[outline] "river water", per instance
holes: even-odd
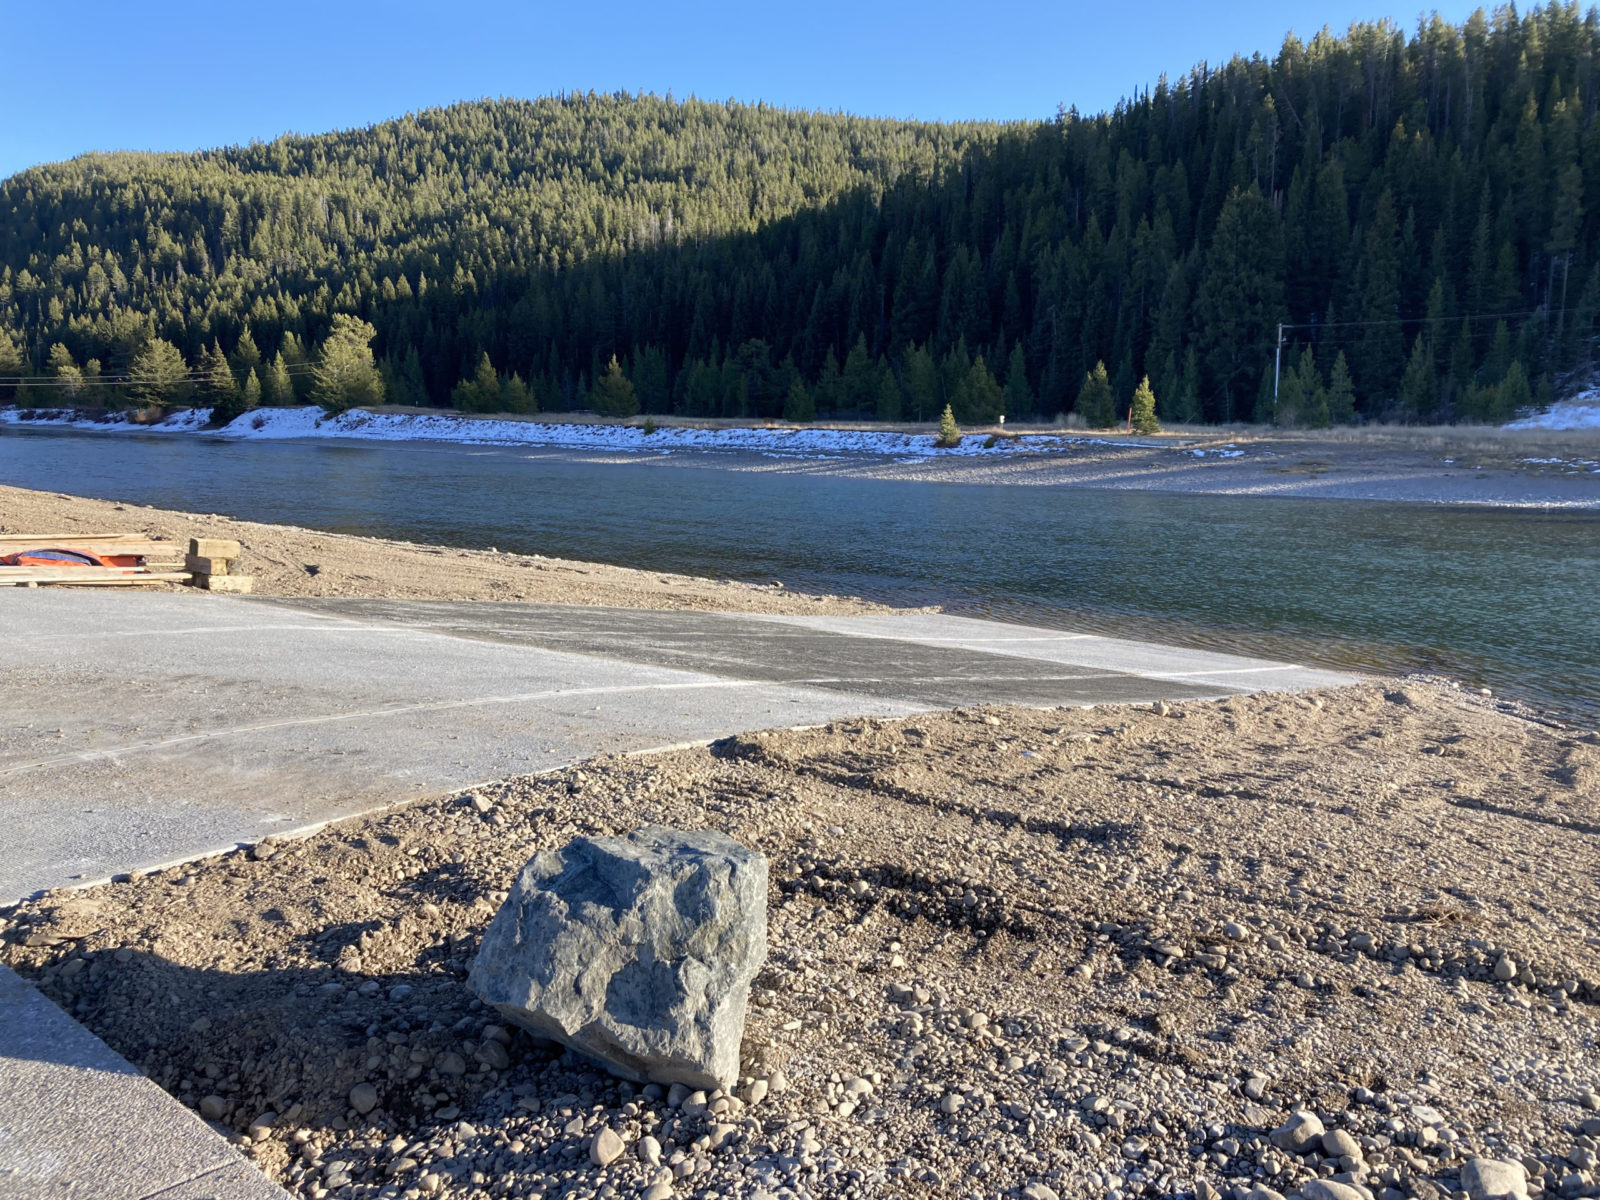
[[[962,613],[1388,672],[1430,669],[1591,719],[1600,713],[1600,517],[1568,512],[1320,500],[1207,496],[1057,487],[911,483],[834,476],[764,465],[761,459],[694,452],[636,457],[415,443],[241,442],[202,436],[9,429],[0,435],[0,483],[327,530],[573,558],[860,595],[897,603],[940,603]]]

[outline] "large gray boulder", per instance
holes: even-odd
[[[486,933],[467,980],[470,988],[508,1020],[603,1062],[619,1075],[642,1082],[731,1088],[738,1078],[749,985],[766,956],[767,858],[716,832],[679,832],[651,825],[626,836],[577,839],[562,849],[538,853],[526,864]]]

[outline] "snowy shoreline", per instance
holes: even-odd
[[[617,454],[659,461],[679,455],[722,455],[725,466],[768,458],[862,478],[1153,491],[1165,493],[1310,498],[1553,510],[1600,511],[1600,460],[1586,453],[1519,455],[1488,470],[1438,456],[1438,452],[1263,440],[1247,435],[1232,443],[1142,440],[1112,433],[1032,432],[991,438],[986,432],[967,434],[957,447],[938,447],[931,433],[804,427],[704,428],[662,425],[647,434],[641,424],[526,420],[410,412],[378,413],[357,409],[333,416],[309,407],[254,409],[222,428],[209,427],[209,409],[184,410],[155,423],[139,423],[128,413],[89,414],[69,409],[0,408],[0,428],[50,427],[104,433],[190,434],[236,441],[325,441],[503,447],[558,452]],[[1296,460],[1310,451],[1313,470],[1298,470]]]
[[[331,417],[317,406],[255,409],[223,427],[209,429],[210,409],[186,409],[153,423],[138,423],[126,412],[90,417],[71,409],[0,409],[0,425],[53,426],[105,432],[198,433],[244,440],[323,438],[392,442],[417,441],[618,451],[725,450],[814,457],[851,454],[903,458],[1005,456],[1056,452],[1071,444],[1146,448],[1146,444],[1097,436],[1037,434],[993,438],[970,433],[955,447],[936,447],[934,435],[819,428],[742,427],[711,429],[661,425],[648,433],[639,425],[542,422],[421,414],[373,413],[357,408]],[[1194,453],[1228,457],[1230,452],[1213,450]]]

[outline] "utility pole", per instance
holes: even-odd
[[[1273,399],[1274,403],[1274,417],[1276,415],[1281,369],[1281,352],[1283,344],[1283,332],[1285,327],[1283,323],[1279,323],[1277,327],[1277,340],[1275,350],[1274,383]]]

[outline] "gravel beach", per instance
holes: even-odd
[[[238,540],[245,551],[234,573],[252,576],[255,594],[306,597],[370,597],[396,599],[521,601],[637,608],[800,614],[856,615],[890,610],[884,606],[851,597],[823,596],[787,591],[779,580],[767,585],[640,570],[599,563],[404,542],[232,519],[221,515],[188,513],[0,485],[0,533],[137,533],[174,542],[173,558],[182,558],[189,537],[203,536]],[[188,590],[182,584],[168,584],[168,590]]]
[[[1489,697],[1416,681],[1211,702],[1080,710],[975,710],[736,736],[705,749],[600,761],[427,802],[96,889],[55,893],[1,914],[0,957],[229,1136],[267,1173],[306,1197],[964,1197],[1305,1196],[1310,1200],[1596,1196],[1600,1126],[1600,854],[1600,734],[1555,726]],[[738,1086],[731,1096],[634,1087],[502,1024],[463,985],[480,937],[516,871],[535,850],[650,823],[720,830],[770,856],[770,958],[755,982]]]

